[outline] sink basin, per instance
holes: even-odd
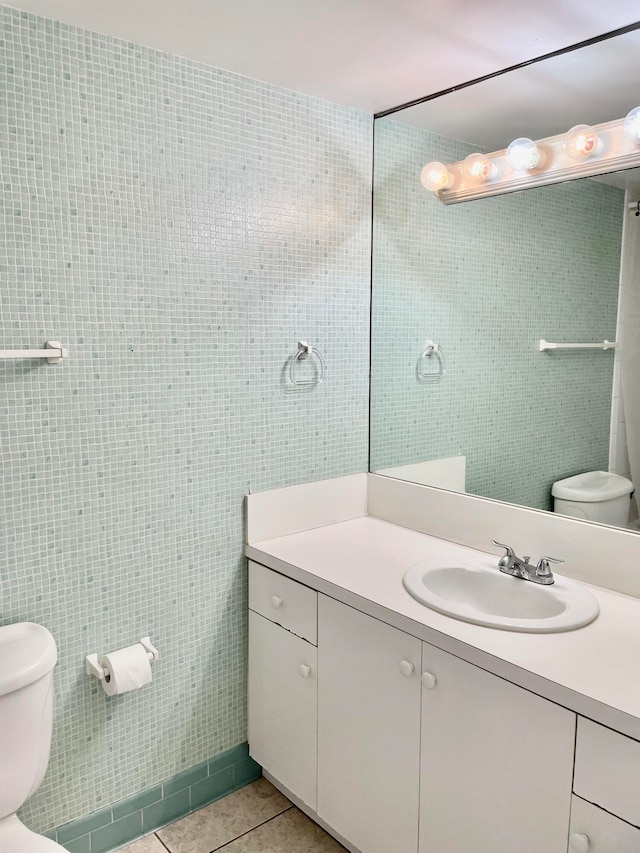
[[[435,567],[427,560],[408,568],[404,575],[403,583],[407,591],[416,599],[432,609],[457,619],[485,626],[514,631],[548,633],[577,629],[593,621],[599,613],[599,605],[594,596],[578,583],[557,575],[555,584],[544,586],[507,575],[497,568],[465,567]]]

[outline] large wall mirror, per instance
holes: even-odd
[[[583,473],[612,472],[640,485],[640,214],[640,173],[632,169],[447,206],[420,184],[420,172],[428,161],[455,162],[474,152],[498,152],[519,136],[539,139],[564,132],[578,123],[591,125],[618,119],[640,104],[640,31],[636,30],[473,84],[378,119],[375,123],[374,220],[372,324],[371,471],[544,510],[553,510],[552,484]],[[605,497],[612,481],[592,476],[571,515],[637,529],[637,509],[628,492],[614,517],[598,516],[600,501],[591,499],[598,488]],[[616,342],[617,349],[592,348],[539,351],[539,340],[568,343]]]

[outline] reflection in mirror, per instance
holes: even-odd
[[[640,365],[640,273],[640,177],[633,171],[577,180],[447,207],[420,185],[420,172],[429,160],[452,164],[474,152],[498,150],[520,135],[537,139],[565,131],[576,124],[608,121],[625,115],[640,101],[639,33],[634,32],[482,82],[375,121],[374,230],[372,323],[371,469],[380,473],[546,510],[553,509],[553,484],[582,473],[613,472],[640,483],[640,387],[635,379]],[[632,486],[614,478],[589,476],[587,480],[556,486],[557,510],[580,517],[633,528],[637,513],[629,495]],[[539,341],[566,343],[617,342],[618,348],[539,350]]]

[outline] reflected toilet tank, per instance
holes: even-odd
[[[594,471],[580,474],[555,482],[552,488],[552,495],[554,499],[554,512],[564,515],[626,528],[629,520],[630,496],[633,490],[633,484],[629,479],[617,474],[601,471]]]

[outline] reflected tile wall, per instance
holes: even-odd
[[[555,479],[608,466],[613,360],[613,352],[583,351],[540,354],[537,349],[539,339],[570,342],[615,339],[624,191],[586,179],[448,207],[420,186],[419,174],[426,161],[459,161],[474,150],[471,146],[387,119],[376,122],[373,288],[371,470],[457,455],[467,456],[467,491],[537,508],[550,508],[550,488]],[[443,346],[447,372],[440,382],[418,382],[415,365],[429,338]]]
[[[47,779],[22,816],[36,830],[48,829],[121,799],[246,740],[245,653],[245,562],[242,556],[244,493],[366,470],[371,139],[371,116],[166,54],[0,7],[0,132],[3,203],[0,243],[0,328],[3,348],[35,347],[52,337],[69,348],[69,358],[56,367],[26,362],[1,362],[0,474],[2,481],[1,623],[32,620],[50,627],[59,646],[53,750]],[[83,656],[128,645],[148,633],[161,652],[152,687],[109,700],[83,673]],[[326,381],[311,393],[285,394],[280,371],[301,337],[320,348],[326,358]]]

